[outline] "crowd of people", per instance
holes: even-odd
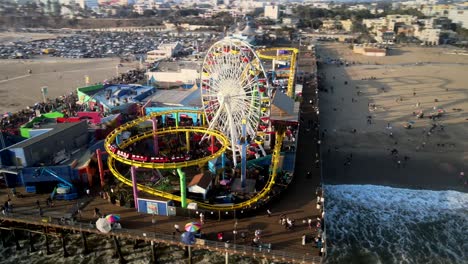
[[[4,131],[12,131],[17,129],[23,124],[28,122],[38,115],[54,111],[62,112],[66,116],[74,116],[79,109],[79,105],[76,104],[78,99],[76,93],[72,92],[71,93],[60,96],[58,98],[52,99],[47,100],[47,102],[39,102],[33,105],[19,111],[15,113],[4,113],[1,120],[0,124],[0,128]]]
[[[105,83],[112,84],[133,84],[140,83],[144,80],[146,79],[145,73],[146,73],[145,69],[132,69],[134,70],[129,70],[125,73],[118,75],[120,76],[115,77],[112,79],[105,82]]]

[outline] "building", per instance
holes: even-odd
[[[99,6],[97,0],[76,0],[76,2],[81,8],[86,9],[90,9],[97,8]]]
[[[338,30],[342,29],[342,25],[340,21],[332,19],[327,19],[329,20],[323,20],[322,23],[322,27],[320,27],[324,30]]]
[[[160,60],[171,58],[176,55],[181,51],[182,51],[183,46],[178,42],[174,42],[176,43],[163,43],[159,45],[158,49],[147,52],[147,55],[146,62],[151,63],[153,63]]]
[[[143,103],[148,97],[155,93],[156,89],[151,86],[131,85],[123,84],[119,84],[117,85],[99,85],[77,88],[77,92],[80,103],[87,106],[89,109],[104,113],[122,113],[134,111],[134,107],[139,103]]]
[[[282,21],[284,25],[289,27],[296,28],[299,21],[300,20],[296,18],[286,17],[282,19],[284,20]]]
[[[440,4],[442,5],[427,5],[423,6],[420,10],[425,16],[433,16],[437,17],[442,16],[447,16],[451,7],[452,6],[443,4],[445,5]]]
[[[382,17],[383,18],[371,19],[363,19],[362,23],[366,26],[366,28],[370,30],[370,32],[374,33],[378,31],[380,31],[387,28],[387,23],[386,19]]]
[[[23,141],[8,148],[14,165],[21,167],[22,166],[27,167],[42,164],[55,164],[59,163],[76,150],[85,146],[88,142],[88,127],[87,122],[83,121],[82,122],[70,123],[57,123],[55,127],[46,132],[39,135]]]
[[[416,16],[406,15],[387,15],[386,18],[386,26],[388,30],[395,31],[397,27],[397,26],[402,25],[412,25],[412,24],[417,22],[417,18]]]
[[[152,71],[147,73],[148,80],[152,80],[152,82],[163,83],[178,83],[192,87],[197,81],[200,77],[201,61],[197,62],[189,61],[184,61],[166,62],[160,62],[156,71]],[[164,87],[164,85],[161,86]]]
[[[449,10],[448,13],[447,17],[453,21],[455,23],[456,23],[460,24],[462,28],[468,29],[468,6],[459,6],[455,8]]]
[[[280,17],[280,15],[279,6],[275,5],[266,5],[264,8],[264,17],[267,18],[274,20],[278,20]]]
[[[353,52],[357,54],[361,54],[366,56],[370,56],[379,57],[386,56],[386,49],[375,47],[368,46],[362,45],[354,45],[353,48]]]
[[[414,32],[415,30],[414,26],[410,25],[402,25],[397,28],[397,35],[403,35],[409,37],[410,37],[414,36]]]
[[[353,29],[353,21],[350,19],[346,19],[348,20],[340,20],[342,29],[348,32],[351,32]]]
[[[416,31],[415,29],[415,37],[417,37],[423,44],[430,45],[439,45],[440,39],[441,29],[423,29],[421,30],[418,26]]]
[[[202,173],[194,176],[191,181],[187,186],[190,193],[195,193],[202,194],[204,200],[205,198],[206,200],[206,196],[209,190],[211,189],[212,185],[212,176],[208,173]]]

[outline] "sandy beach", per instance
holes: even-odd
[[[93,59],[71,59],[42,56],[34,59],[22,60],[0,60],[0,112],[15,112],[42,100],[41,87],[48,86],[48,98],[54,98],[76,90],[76,88],[85,85],[85,75],[89,76],[91,84],[101,82],[106,79],[110,79],[118,73],[116,67],[119,63],[119,58]],[[135,67],[136,64],[127,64],[119,68],[119,72],[123,73]],[[27,74],[30,69],[33,74]]]
[[[328,90],[320,93],[321,129],[324,136],[322,152],[323,158],[323,174],[326,183],[339,184],[379,184],[400,187],[439,189],[452,189],[467,192],[466,178],[459,173],[468,171],[468,89],[466,85],[468,78],[468,61],[466,56],[453,54],[454,50],[449,48],[401,47],[390,50],[390,57],[368,57],[352,53],[347,45],[336,43],[319,43],[317,50],[323,62],[328,58],[345,60],[354,63],[347,67],[334,64],[324,64],[318,71],[325,77],[324,86]],[[439,108],[445,111],[441,117],[433,121],[428,116]],[[424,118],[417,118],[412,112],[424,112]],[[408,129],[403,126],[412,122],[412,128]]]

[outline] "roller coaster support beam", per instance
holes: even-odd
[[[214,150],[215,145],[215,143],[214,145],[215,140],[214,136],[211,136],[211,154],[213,155],[215,152],[215,148]]]
[[[221,157],[221,162],[222,166],[221,164],[223,170],[222,174],[222,178],[224,181],[225,177],[225,153],[223,153]]]
[[[187,204],[186,189],[186,176],[184,172],[183,172],[181,168],[177,168],[177,171],[179,176],[180,184],[181,202],[181,207],[183,208],[187,208]]]
[[[131,166],[131,170],[132,184],[133,192],[135,207],[138,211],[138,195],[137,184],[136,177],[137,171],[136,173],[136,168],[135,166]]]
[[[190,150],[190,134],[187,130],[186,135],[186,140],[187,152],[191,151]]]
[[[151,121],[152,121],[153,129],[153,134],[154,134],[153,138],[154,144],[154,151],[156,156],[159,155],[159,149],[158,140],[158,136],[156,132],[157,132],[157,120],[156,118],[152,118]]]
[[[242,121],[242,136],[240,141],[241,147],[241,186],[243,190],[246,186],[246,146],[247,142],[246,135],[246,121],[244,118]]]
[[[279,162],[281,154],[281,149],[285,133],[283,128],[280,127],[276,133],[276,137],[275,144],[272,157],[272,162],[270,174],[271,177],[277,174],[277,172],[279,168]]]
[[[287,95],[291,98],[295,97],[294,96],[294,84],[296,73],[296,62],[298,51],[299,50],[294,49],[291,55],[290,68],[290,72],[288,80],[288,84]]]
[[[100,182],[102,188],[105,185],[104,172],[103,164],[102,159],[102,154],[103,154],[100,149],[97,149],[96,152],[97,159],[98,163],[98,168],[99,170]],[[90,186],[92,186],[92,177],[90,177],[91,181],[89,183]]]
[[[180,127],[179,126],[179,114],[177,111],[175,114],[175,120],[176,128]]]

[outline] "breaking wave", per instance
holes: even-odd
[[[397,263],[401,264],[410,263],[468,263],[468,193],[451,191],[414,190],[371,185],[327,185],[325,189],[326,228],[328,252],[327,263]]]

